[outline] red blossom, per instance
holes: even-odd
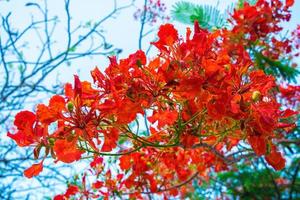
[[[159,39],[158,41],[153,43],[157,48],[161,49],[165,49],[165,46],[171,46],[176,42],[178,41],[178,33],[177,31],[172,24],[167,24],[160,26],[160,28],[158,34]]]
[[[117,191],[128,192],[130,197],[141,198],[145,192],[161,193],[166,196],[173,195],[183,196],[190,190],[193,181],[198,175],[206,179],[212,171],[216,172],[232,169],[230,154],[236,150],[235,146],[242,142],[247,143],[257,156],[264,156],[267,162],[276,170],[284,169],[285,159],[278,150],[278,140],[284,137],[295,125],[294,121],[298,112],[293,111],[299,103],[299,86],[295,85],[279,86],[279,81],[259,68],[252,56],[255,45],[263,51],[254,53],[276,60],[287,54],[291,54],[291,41],[275,39],[274,34],[278,34],[281,29],[280,22],[289,20],[290,14],[289,8],[294,1],[287,1],[285,6],[280,0],[271,1],[258,0],[255,6],[245,3],[243,8],[235,10],[231,18],[232,28],[210,32],[200,27],[197,21],[194,25],[194,32],[187,28],[186,39],[179,37],[178,32],[172,24],[161,25],[158,32],[158,41],[153,43],[160,53],[148,62],[144,52],[140,50],[119,61],[116,57],[110,57],[110,64],[103,73],[96,67],[91,73],[94,82],[82,81],[75,75],[73,84],[65,84],[65,96],[55,95],[49,100],[49,105],[39,104],[35,113],[28,111],[23,111],[17,114],[14,122],[16,133],[8,133],[9,137],[16,141],[19,146],[35,145],[34,154],[38,159],[41,148],[45,149],[45,157],[50,154],[57,161],[71,163],[80,160],[85,153],[92,158],[88,172],[95,176],[95,180],[89,185],[85,174],[81,180],[82,186],[70,185],[65,194],[58,195],[53,199],[86,198],[109,198],[118,195]],[[43,167],[41,162],[24,171],[25,176],[32,177],[39,174]],[[116,170],[111,170],[103,156],[116,156]],[[142,126],[138,115],[146,115]],[[50,124],[54,126],[54,131],[47,131]],[[281,105],[278,98],[288,102]],[[270,38],[272,45],[264,41]]]
[[[70,163],[78,160],[81,158],[81,154],[85,153],[84,152],[84,151],[79,150],[76,144],[76,140],[72,141],[61,140],[57,140],[54,144],[54,145],[53,149],[56,155],[57,159],[58,160],[66,163]]]

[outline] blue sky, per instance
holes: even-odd
[[[142,7],[144,0],[136,0],[134,6],[121,12],[117,15],[115,15],[115,19],[111,19],[102,24],[103,30],[108,42],[124,50],[119,57],[125,57],[134,52],[138,49],[138,37],[140,26],[139,22],[133,19],[133,14],[137,8]],[[93,22],[94,20],[100,19],[112,10],[113,6],[113,0],[100,0],[96,1],[92,0],[71,0],[70,7],[72,19],[71,26],[75,27],[80,24],[83,24],[89,21]],[[108,59],[103,56],[96,56],[91,59],[89,58],[83,58],[72,63],[70,67],[63,67],[54,72],[62,82],[72,82],[74,73],[80,73],[81,78],[90,80],[89,71],[96,66],[103,70],[108,65]],[[24,6],[29,1],[27,0],[8,1],[0,1],[0,12],[3,17],[7,12],[12,12],[12,24],[16,27],[23,27],[30,22],[32,17],[36,18],[40,17],[36,8]],[[63,6],[63,1],[59,0],[48,1],[49,16],[58,16],[62,21],[66,19]],[[63,22],[55,31],[54,36],[56,40],[55,44],[53,44],[58,51],[64,47],[65,42],[65,28]],[[290,22],[283,26],[288,30],[294,30],[299,21],[296,14],[300,12],[300,1],[297,0],[293,8],[293,16]],[[143,44],[144,50],[148,47],[148,45],[155,37],[156,29],[158,24],[152,27],[145,26],[145,32],[151,29],[155,30],[144,40]],[[190,2],[204,4],[217,5],[218,1],[214,0],[190,0]],[[221,10],[237,0],[228,0],[224,1],[219,1],[219,7]],[[177,0],[164,0],[168,9],[167,14]],[[38,38],[34,35],[31,35],[26,38],[33,47]],[[184,34],[186,25],[174,22],[180,33]],[[29,57],[35,57],[34,48],[31,48],[25,55]],[[128,4],[131,0],[118,0],[120,6]],[[32,0],[31,2],[42,4],[43,6],[43,1]],[[150,51],[150,57],[155,55],[155,51]],[[51,79],[47,81],[54,81]]]

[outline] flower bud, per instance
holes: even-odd
[[[256,102],[261,98],[261,93],[258,91],[254,91],[252,94],[252,99],[255,103]]]
[[[147,161],[146,165],[149,167],[151,167],[151,162],[149,161]]]
[[[74,108],[74,105],[70,100],[67,104],[67,108],[69,112],[73,112]]]
[[[230,69],[230,65],[228,64],[224,66],[224,69],[227,71],[231,70]]]
[[[49,138],[48,141],[51,146],[53,146],[55,141],[55,139],[53,138]]]

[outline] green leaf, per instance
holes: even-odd
[[[67,50],[70,52],[75,52],[76,51],[76,47],[74,46],[72,47],[71,47]]]
[[[23,73],[24,69],[23,65],[19,64],[21,65],[18,65],[18,71],[21,73]]]
[[[189,2],[181,1],[182,2],[177,2],[173,7],[171,14],[173,18],[173,19],[186,24],[193,24],[195,20],[197,20],[202,28],[205,28],[209,30],[217,29],[223,27],[227,25],[227,20],[229,16],[227,13],[229,13],[228,10],[231,10],[233,6],[229,6],[224,13],[220,11],[217,7],[209,5],[197,5]]]
[[[262,69],[265,73],[272,75],[275,77],[282,78],[290,82],[291,81],[297,82],[296,78],[300,73],[297,69],[290,65],[289,60],[273,60],[263,55],[259,52],[255,52],[254,55],[254,59],[258,68]]]

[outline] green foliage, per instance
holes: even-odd
[[[219,174],[218,177],[219,181],[224,182],[227,186],[228,184],[227,191],[228,194],[235,197],[239,196],[243,199],[262,199],[274,196],[275,192],[274,190],[274,186],[272,183],[272,178],[274,179],[279,178],[279,173],[273,171],[272,177],[269,174],[269,170],[265,168],[260,170],[256,170],[246,166],[241,166],[238,173],[231,172],[227,172]]]
[[[229,6],[223,11],[222,11],[216,6],[195,4],[190,2],[184,1],[177,2],[173,7],[171,11],[172,18],[175,20],[185,24],[193,24],[195,20],[197,20],[203,29],[204,28],[205,28],[209,30],[218,29],[228,25],[228,18],[230,17],[229,13],[233,12],[234,7],[242,8],[245,2],[247,2],[252,5],[256,3],[257,0],[239,0],[236,4],[232,4]]]
[[[186,24],[193,24],[195,20],[197,20],[203,29],[204,28],[211,30],[220,28],[225,26],[227,22],[228,14],[226,14],[222,12],[216,7],[208,5],[197,5],[189,2],[183,1],[179,2],[177,2],[173,7],[172,11],[171,12],[173,19]]]
[[[247,200],[254,199],[274,199],[279,197],[285,199],[291,197],[296,199],[300,197],[300,179],[299,174],[294,174],[299,166],[299,159],[295,159],[292,163],[289,168],[284,171],[278,172],[273,171],[268,168],[264,167],[257,169],[244,165],[240,165],[236,171],[230,171],[217,174],[214,174],[215,177],[210,177],[210,182],[204,182],[200,185],[194,183],[195,191],[192,195],[191,193],[186,196],[192,199],[203,199],[220,197],[222,198],[227,197],[230,199],[243,199]],[[294,175],[295,180],[291,177],[289,177]]]
[[[283,60],[273,60],[265,56],[258,52],[254,52],[254,60],[258,68],[262,69],[265,73],[272,75],[275,77],[281,77],[285,80],[289,81],[290,82],[292,81],[297,82],[297,80],[296,79],[300,72],[295,67],[291,66],[290,62],[291,61],[282,59]]]
[[[68,51],[71,52],[75,52],[76,50],[76,46],[73,46],[69,48]]]
[[[245,2],[250,3],[248,4],[253,5],[258,1],[256,0],[239,0],[237,4],[238,8],[242,8]]]

